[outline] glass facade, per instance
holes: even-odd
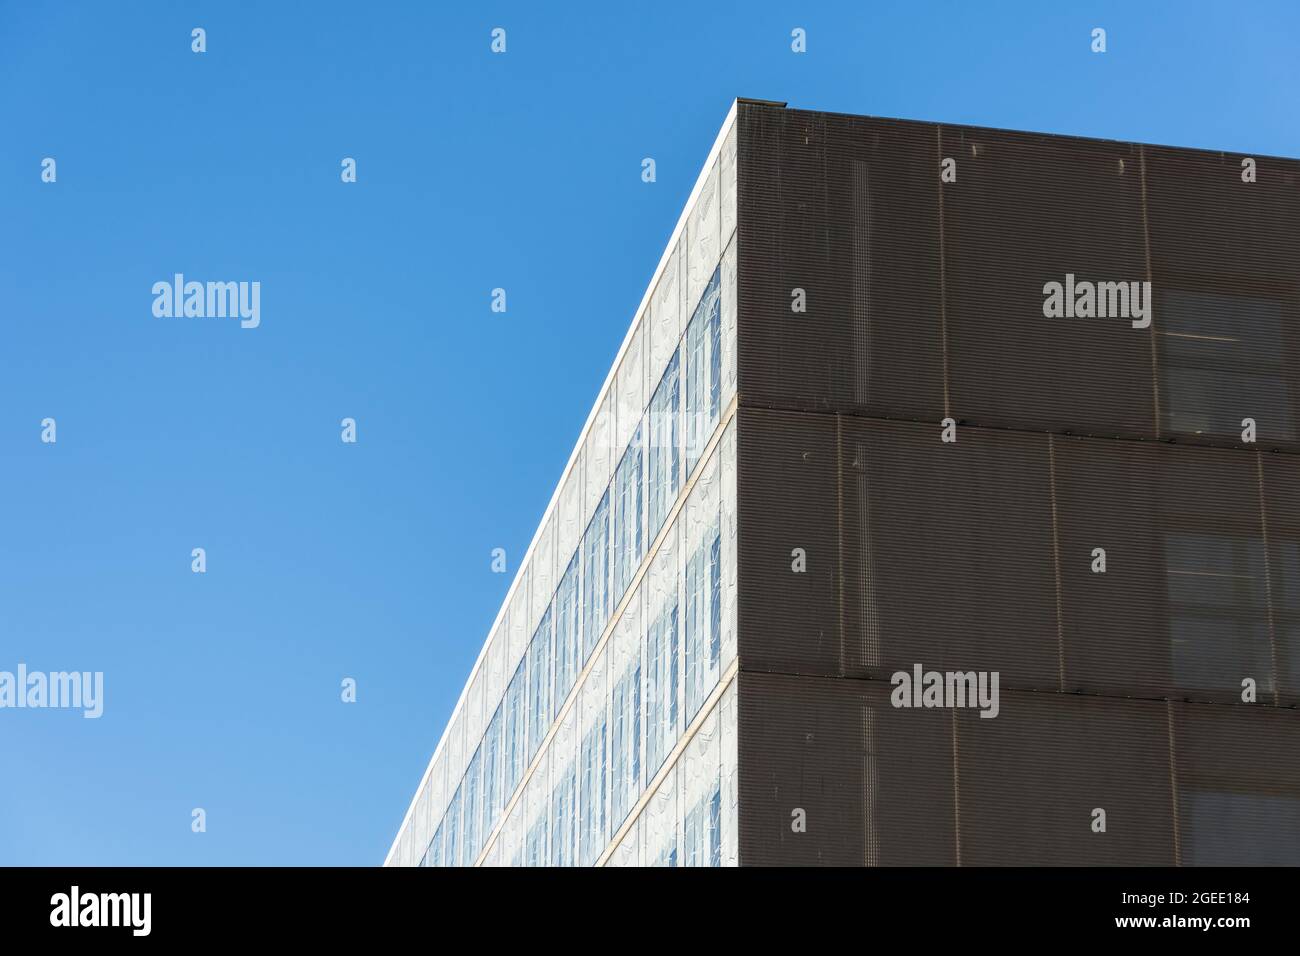
[[[650,435],[648,481],[648,532],[651,537],[657,535],[679,490],[680,448],[680,380],[678,364],[678,355],[675,351],[651,402],[648,421]]]
[[[677,735],[678,721],[678,606],[674,595],[670,605],[664,608],[652,626],[647,639],[645,659],[649,674],[646,693],[647,711],[647,727],[646,740],[647,766],[653,771],[661,765]]]
[[[642,740],[641,735],[641,672],[639,659],[632,659],[615,686],[611,703],[611,732],[610,751],[611,797],[610,818],[613,825],[621,824],[639,793]]]
[[[589,658],[608,618],[609,608],[609,578],[608,491],[602,498],[582,540],[583,637],[582,656],[584,660]]]
[[[556,636],[555,691],[557,700],[566,699],[578,675],[581,643],[578,589],[579,571],[578,558],[576,554],[570,561],[561,582],[556,598]]]
[[[720,649],[720,619],[721,615],[720,584],[721,567],[719,534],[715,529],[707,534],[688,562],[686,570],[686,650],[685,654],[687,715],[694,716],[708,692],[717,681]]]
[[[687,328],[684,346],[686,350],[686,470],[688,477],[697,462],[719,413],[721,367],[720,272],[715,272]]]
[[[614,594],[615,604],[624,594],[643,555],[643,460],[641,444],[641,430],[638,428],[615,474],[614,573]]]
[[[736,861],[735,766],[735,572],[735,509],[734,376],[735,182],[734,132],[729,122],[715,147],[548,511],[423,782],[386,862],[390,865],[461,866],[734,865]]]
[[[551,685],[550,655],[551,613],[548,608],[541,624],[531,640],[527,656],[528,680],[528,703],[527,714],[528,740],[527,753],[530,758],[536,754],[553,715],[550,699]]]

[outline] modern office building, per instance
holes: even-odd
[[[815,112],[741,99],[720,132],[529,550],[389,853],[388,865],[1154,864],[1300,863],[1300,161]]]

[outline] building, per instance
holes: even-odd
[[[721,130],[532,545],[386,861],[398,865],[1131,864],[1300,863],[1300,161],[786,109],[782,104],[739,100]]]

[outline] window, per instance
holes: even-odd
[[[686,605],[685,620],[685,672],[687,720],[693,717],[718,679],[721,630],[720,573],[720,536],[716,523],[687,563],[685,590]]]
[[[579,555],[575,554],[563,576],[554,601],[555,611],[555,705],[552,710],[557,712],[573,687],[579,668],[581,637],[579,630]]]
[[[622,599],[641,560],[643,553],[642,505],[643,501],[642,470],[642,428],[638,427],[615,473],[614,484],[614,577],[611,606]]]
[[[475,753],[468,766],[462,786],[463,794],[461,833],[462,866],[473,866],[479,850],[477,822],[480,811],[480,761],[481,747]]]
[[[609,613],[609,491],[602,497],[593,517],[587,528],[582,541],[583,563],[583,664],[589,658],[602,632]]]
[[[580,841],[583,866],[593,865],[607,842],[606,833],[606,717],[603,710],[583,738],[580,752],[581,776],[580,811],[581,818]]]
[[[646,724],[646,764],[647,778],[656,773],[676,739],[678,703],[678,608],[675,598],[651,626],[647,636],[646,655],[647,679]]]
[[[612,696],[612,719],[610,753],[610,772],[612,785],[610,822],[612,830],[621,825],[640,793],[641,719],[641,666],[638,658],[633,658],[615,683]]]
[[[647,417],[648,469],[647,489],[648,499],[648,514],[647,537],[652,539],[658,533],[679,491],[680,397],[679,364],[679,352],[675,352],[652,398]]]
[[[547,865],[547,844],[548,818],[546,813],[542,811],[534,823],[529,829],[526,840],[525,859],[525,865],[529,867],[543,867]]]
[[[413,820],[410,827],[412,848],[414,855],[419,861],[414,864],[422,867],[428,865],[426,860],[429,829],[432,823],[437,822],[429,819],[430,788],[422,784],[415,802]],[[415,840],[416,834],[425,834],[426,843],[422,848]]]
[[[570,867],[575,865],[575,824],[576,768],[571,762],[566,769],[559,777],[551,797],[551,865],[557,867]]]
[[[719,417],[721,366],[720,337],[720,271],[716,269],[687,328],[685,339],[686,357],[686,473],[688,477],[698,461]]]
[[[649,865],[653,867],[660,867],[675,868],[677,865],[677,847],[674,839],[667,843],[660,851]]]
[[[1281,303],[1273,299],[1173,289],[1164,295],[1155,327],[1159,334],[1163,356],[1161,371],[1163,426],[1168,431],[1240,438],[1243,418],[1255,418],[1260,442],[1295,440],[1293,401],[1285,377],[1286,345]]]
[[[447,810],[444,822],[446,829],[444,840],[444,865],[449,867],[460,866],[460,846],[459,835],[461,788],[458,787]]]
[[[552,713],[550,699],[551,613],[548,608],[529,645],[527,654],[528,664],[528,709],[527,750],[528,762],[534,757],[551,723]]]
[[[1292,794],[1274,794],[1193,790],[1184,797],[1187,821],[1184,825],[1182,865],[1205,866],[1243,866],[1294,865],[1300,858],[1300,801]]]
[[[1286,531],[1279,529],[1277,533],[1270,529],[1270,546],[1277,557],[1273,571],[1274,575],[1273,608],[1275,616],[1275,633],[1279,675],[1284,690],[1292,695],[1300,692],[1300,542],[1285,539]]]
[[[1263,543],[1259,537],[1203,533],[1170,532],[1165,535],[1167,584],[1174,683],[1187,689],[1239,690],[1242,675],[1255,675],[1260,690],[1272,693],[1272,655],[1267,624],[1267,599]]]
[[[684,831],[684,865],[688,867],[721,867],[720,782],[715,782],[713,786],[686,815]]]
[[[502,707],[499,705],[490,721],[482,744],[483,760],[482,774],[483,784],[482,815],[480,829],[481,839],[485,841],[495,825],[503,805],[506,795],[501,792],[501,737]]]
[[[502,784],[503,804],[513,793],[521,777],[525,763],[525,720],[526,660],[521,661],[508,686],[503,704],[504,710],[504,722],[502,738]]]
[[[440,821],[425,856],[426,864],[428,866],[440,867],[444,865],[443,850],[444,823]]]

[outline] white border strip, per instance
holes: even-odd
[[[738,101],[733,99],[726,117],[697,179],[638,307],[627,332],[594,403],[554,492],[491,627],[460,696],[453,710],[387,853],[383,865],[388,866],[398,851],[401,838],[414,816],[416,804],[446,743],[447,734],[464,707],[470,687],[483,666],[491,639],[511,603],[524,571],[528,566],[539,538],[557,507],[559,497],[591,430],[601,404],[612,388],[614,378],[669,260],[685,228],[691,212],[735,122]]]

